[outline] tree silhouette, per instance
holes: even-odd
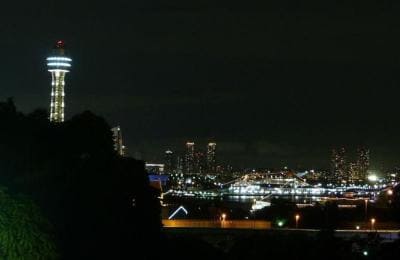
[[[88,111],[82,113],[61,124],[53,124],[48,121],[46,113],[42,110],[37,110],[27,115],[18,112],[12,100],[0,103],[0,118],[5,126],[0,129],[0,183],[7,186],[11,191],[25,194],[34,200],[54,226],[62,257],[68,259],[106,257],[115,258],[139,253],[132,248],[140,250],[150,241],[155,241],[159,238],[160,220],[160,206],[156,193],[149,186],[147,175],[144,169],[144,163],[131,158],[122,158],[114,152],[110,127],[105,120]]]

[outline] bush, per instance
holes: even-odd
[[[0,188],[0,259],[57,259],[56,247],[50,232],[51,231],[51,227],[48,221],[42,215],[38,207],[30,200],[20,197],[12,197],[7,193],[5,188]]]

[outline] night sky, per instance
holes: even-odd
[[[66,90],[66,118],[88,109],[104,117],[113,125],[120,124],[130,154],[151,162],[162,162],[162,152],[167,148],[183,150],[185,141],[193,140],[203,148],[208,140],[217,141],[219,159],[237,166],[274,167],[325,167],[329,165],[330,149],[334,146],[344,146],[353,151],[359,145],[370,146],[373,168],[399,166],[400,142],[399,134],[400,40],[399,8],[389,5],[367,5],[361,1],[356,5],[344,4],[338,5],[331,1],[316,1],[305,6],[298,4],[303,1],[275,1],[279,4],[260,4],[267,1],[242,1],[238,5],[231,1],[200,0],[164,1],[145,0],[131,1],[9,1],[0,5],[0,99],[13,96],[20,110],[27,112],[39,107],[48,108],[50,100],[50,75],[46,70],[45,59],[57,39],[64,39],[73,60],[73,69],[67,77]]]

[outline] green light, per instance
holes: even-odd
[[[282,222],[284,221],[278,221],[278,226],[281,227],[282,227],[284,223]]]

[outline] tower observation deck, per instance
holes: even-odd
[[[64,121],[64,116],[65,100],[64,102],[65,92],[64,90],[65,86],[65,77],[68,72],[71,65],[72,59],[66,56],[65,49],[65,45],[64,41],[57,41],[53,49],[51,56],[47,57],[47,64],[48,70],[51,74],[52,78],[51,86],[52,85],[51,95],[50,112],[50,121],[53,122],[59,123]]]

